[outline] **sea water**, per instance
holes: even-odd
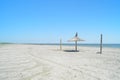
[[[113,48],[120,48],[120,44],[103,44],[102,46],[104,47]],[[83,46],[96,47],[100,47],[100,44],[78,44],[78,46]]]
[[[120,49],[120,44],[104,44],[102,45],[103,47],[108,47],[108,48],[119,48]],[[80,44],[78,43],[77,45],[79,46],[84,46],[84,47],[100,47],[100,44]],[[34,44],[34,43],[29,43],[29,44],[33,44],[33,45],[59,45],[59,43],[36,43]],[[63,46],[74,46],[75,44],[65,44],[64,43],[62,44]],[[0,46],[2,46],[6,44],[0,43]],[[6,43],[7,44],[7,43]],[[9,44],[9,43],[8,44]]]
[[[120,48],[120,44],[103,44],[102,46],[104,47],[113,48]],[[77,44],[78,46],[91,47],[100,47],[100,44]],[[76,44],[61,44],[64,46],[74,46]],[[60,45],[58,44],[41,44],[44,45]]]

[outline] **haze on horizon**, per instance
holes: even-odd
[[[99,43],[99,39],[101,32],[103,35],[103,39],[104,43],[120,43],[120,36],[119,38],[120,32],[120,4],[119,6],[120,1],[118,0],[0,0],[0,42],[5,42],[24,43],[58,43],[60,38],[62,38],[63,42],[67,42],[67,40],[71,38],[76,34],[74,33],[78,32],[79,37],[85,40],[87,41],[81,43]]]

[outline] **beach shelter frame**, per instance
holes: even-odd
[[[75,42],[75,52],[79,51],[77,49],[77,42],[80,41],[84,41],[84,40],[79,38],[78,35],[77,31],[75,35],[72,39],[68,40],[70,42]]]

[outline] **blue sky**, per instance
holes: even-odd
[[[120,36],[119,38],[120,32],[120,0],[0,0],[0,42],[7,42],[24,43],[28,42],[29,43],[55,43],[59,42],[59,39],[62,38],[63,42],[67,42],[68,39],[72,38],[75,34],[77,32],[79,33],[79,37],[87,41],[81,43],[99,43],[99,37],[102,32],[103,36],[103,42],[106,43],[120,43]]]

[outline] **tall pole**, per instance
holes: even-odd
[[[62,50],[62,39],[60,39],[60,50]]]
[[[100,44],[100,52],[102,55],[102,35],[101,33]]]
[[[75,41],[75,50],[77,53],[77,41]]]

